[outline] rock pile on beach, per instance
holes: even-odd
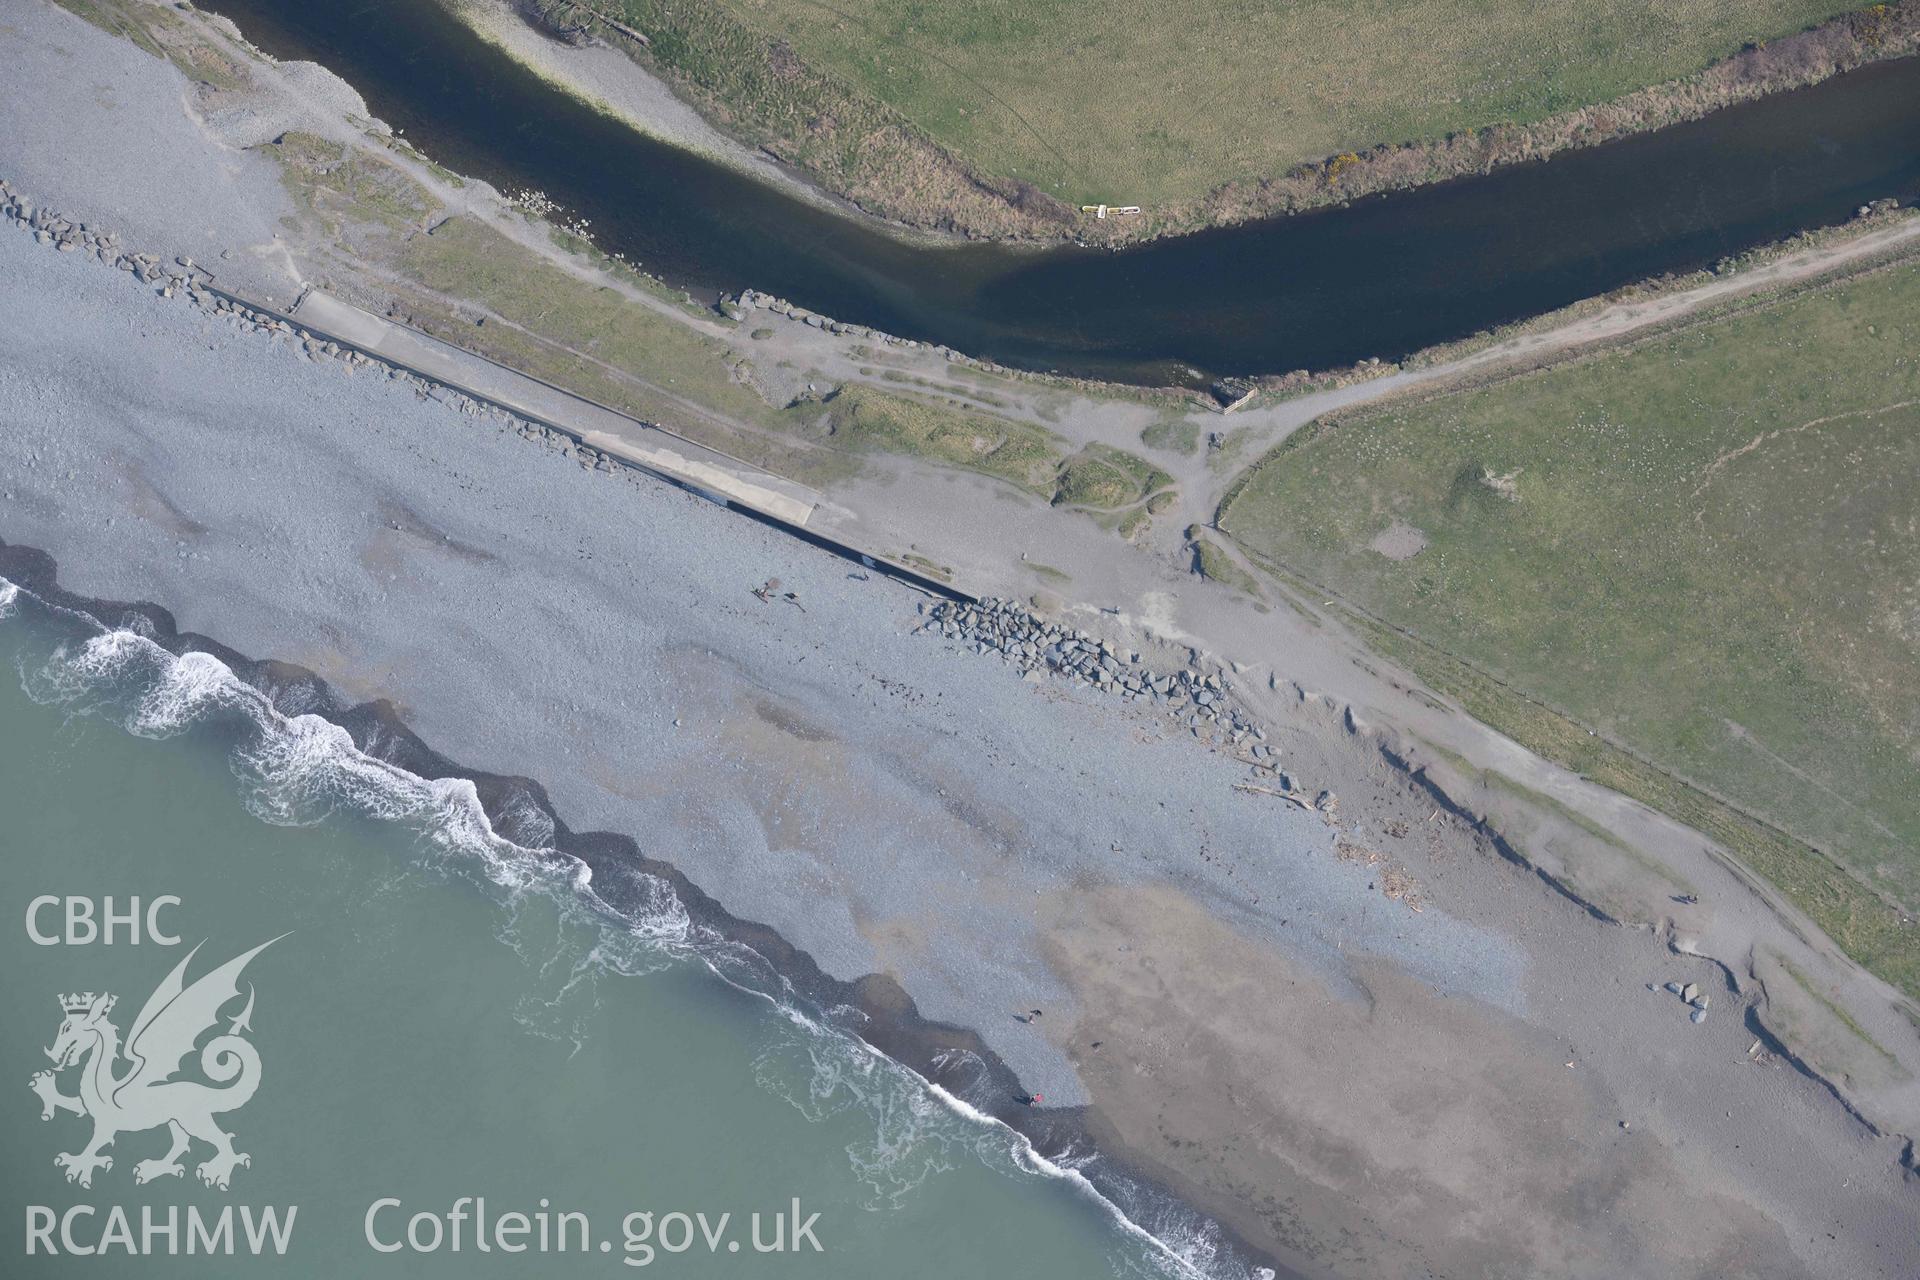
[[[1222,675],[1190,664],[1168,672],[1154,672],[1137,652],[1121,650],[1108,641],[1064,625],[1039,618],[1013,601],[984,597],[972,603],[944,600],[925,606],[926,620],[919,629],[971,646],[980,654],[994,652],[1021,669],[1024,678],[1037,682],[1049,674],[1078,685],[1158,707],[1198,737],[1239,752],[1254,765],[1277,770],[1279,751],[1266,743],[1266,732],[1229,703],[1230,686]]]
[[[566,433],[526,419],[503,408],[326,338],[274,313],[251,306],[211,286],[212,274],[188,257],[163,258],[158,255],[122,248],[117,232],[93,227],[32,202],[0,179],[0,216],[33,234],[36,241],[64,252],[81,252],[128,273],[164,298],[183,300],[211,316],[227,320],[237,328],[295,344],[302,355],[312,361],[337,361],[348,373],[370,366],[394,381],[410,385],[419,398],[436,400],[459,412],[491,421],[578,462],[585,469],[607,472],[620,471],[613,456],[579,442]]]
[[[1668,981],[1663,984],[1664,991],[1681,999],[1690,1008],[1689,1018],[1695,1024],[1705,1023],[1711,998],[1697,983],[1689,982],[1683,984],[1677,981]],[[1649,984],[1649,989],[1661,989]]]
[[[100,261],[120,265],[131,257],[120,252],[117,233],[95,229],[84,223],[72,221],[49,209],[36,205],[13,190],[4,180],[0,180],[0,214],[31,232],[39,243],[53,245],[62,252],[84,252],[97,257]]]

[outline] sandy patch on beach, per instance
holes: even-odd
[[[1152,1156],[1174,1184],[1245,1232],[1297,1248],[1305,1267],[1349,1274],[1600,1277],[1652,1274],[1673,1277],[1807,1277],[1777,1222],[1676,1164],[1651,1125],[1621,1129],[1631,1110],[1558,1037],[1475,1000],[1440,995],[1386,964],[1357,963],[1354,988],[1340,991],[1276,950],[1235,931],[1189,896],[1164,887],[1104,890],[1050,938],[1050,952],[1083,1010],[1066,1040],[1096,1102],[1095,1133]]]
[[[1896,1140],[1867,1131],[1818,1082],[1746,1055],[1762,995],[1705,959],[1670,955],[1665,934],[1600,923],[1433,806],[1357,727],[1370,708],[1288,689],[1355,686],[1357,665],[1283,616],[1214,607],[1193,580],[1116,556],[1106,536],[995,496],[980,478],[899,475],[897,503],[950,508],[967,581],[993,570],[987,540],[1029,529],[1046,562],[1072,565],[1074,601],[1164,612],[1164,632],[1265,662],[1238,681],[1269,718],[1288,767],[1340,792],[1342,831],[1406,863],[1426,910],[1386,897],[1365,861],[1341,861],[1325,819],[1231,787],[1245,771],[1167,724],[1054,682],[1030,687],[993,657],[909,633],[919,618],[907,593],[697,499],[628,474],[602,475],[367,373],[323,365],[0,227],[0,362],[0,537],[49,549],[76,590],[167,605],[183,623],[249,652],[303,661],[355,696],[391,698],[423,737],[464,764],[538,778],[567,823],[629,833],[740,915],[774,928],[838,977],[888,973],[928,1017],[975,1028],[1049,1104],[1093,1100],[1103,1138],[1263,1244],[1300,1251],[1304,1269],[1373,1277],[1430,1268],[1465,1275],[1914,1275],[1910,1185]],[[152,248],[218,254],[222,241],[267,246],[284,200],[264,160],[214,152],[176,110],[181,87],[171,69],[57,11],[28,8],[111,75],[114,111],[62,98],[63,70],[37,45],[20,57],[0,169],[29,175],[40,198],[154,237]],[[1693,947],[1709,924],[1767,912],[1705,869],[1680,942]],[[1719,985],[1707,1026],[1645,985],[1673,976]],[[777,573],[807,608],[761,604],[747,590]],[[1513,748],[1500,767],[1535,782],[1540,765]],[[1454,729],[1460,719],[1436,707],[1426,729]],[[1723,935],[1700,949],[1738,957]],[[1038,1025],[1009,1014],[1045,1006]]]

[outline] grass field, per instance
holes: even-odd
[[[134,0],[55,0],[61,7],[112,35],[123,37],[150,54],[170,61],[191,80],[223,88],[233,88],[244,82],[244,71],[221,54],[196,41],[178,38],[184,24],[179,16],[159,6]]]
[[[288,130],[273,142],[275,157],[289,173],[298,173],[304,181],[291,188],[303,212],[316,218],[331,235],[339,236],[357,225],[373,224],[390,231],[422,227],[440,208],[424,189],[388,164],[348,151],[346,147],[309,133]]]
[[[1709,831],[1807,908],[1857,955],[1872,950],[1920,990],[1920,938],[1856,886],[1920,911],[1920,265],[1908,263],[1480,390],[1315,424],[1265,460],[1229,500],[1221,522],[1244,546],[1348,598],[1373,617],[1384,646],[1458,695],[1474,713],[1552,756]],[[1427,537],[1426,549],[1397,560],[1370,544],[1394,523],[1411,525]],[[1780,831],[1829,851],[1854,879],[1840,878]]]
[[[1189,531],[1195,552],[1196,567],[1206,579],[1221,583],[1256,599],[1261,597],[1257,582],[1224,551],[1198,529]]]
[[[1183,419],[1164,419],[1150,425],[1143,430],[1140,437],[1143,444],[1150,448],[1183,455],[1191,455],[1198,450],[1200,433],[1198,426]]]
[[[514,327],[458,325],[458,331],[441,335],[534,374],[794,478],[822,485],[845,476],[861,453],[888,453],[917,457],[991,475],[1047,498],[1063,480],[1064,451],[1052,434],[1039,427],[867,386],[845,386],[822,401],[772,409],[735,374],[726,344],[540,261],[487,227],[470,219],[451,219],[430,235],[414,236],[397,257],[403,275],[433,291],[486,305]],[[729,422],[761,429],[751,436],[732,428]],[[661,391],[618,377],[622,372],[644,380]]]
[[[735,39],[724,53],[656,47],[656,55],[732,82],[720,92],[747,113],[770,110],[791,88],[818,93],[786,59],[886,105],[987,173],[1021,178],[1064,200],[1151,204],[1195,199],[1224,181],[1276,175],[1302,161],[1506,121],[1525,123],[1691,73],[1753,41],[1790,33],[1856,7],[1832,0],[1396,0],[1360,5],[1341,0],[1255,5],[1236,0],[955,0],[936,5],[889,0],[619,0],[617,7],[643,31],[716,7],[791,54]],[[710,64],[722,57],[736,64],[723,72]]]
[[[1092,444],[1067,461],[1061,471],[1053,498],[1055,505],[1083,506],[1111,511],[1128,506],[1171,485],[1172,477],[1138,457],[1105,445]]]
[[[1172,478],[1134,454],[1096,444],[1069,457],[1063,443],[1044,427],[960,405],[946,392],[964,392],[976,403],[993,403],[993,395],[906,374],[885,377],[899,392],[854,384],[783,407],[770,406],[749,384],[731,346],[604,286],[570,275],[471,217],[448,217],[428,233],[368,239],[368,229],[383,233],[422,228],[438,208],[421,187],[381,158],[352,152],[309,135],[289,132],[273,148],[298,211],[331,241],[357,241],[363,258],[383,264],[392,274],[387,286],[405,300],[412,322],[454,343],[784,475],[814,484],[829,484],[857,470],[859,455],[885,453],[915,457],[996,477],[1053,502],[1108,512],[1137,505],[1170,485]],[[671,303],[676,295],[636,276],[631,282]],[[563,248],[591,255],[591,245],[560,236]],[[475,303],[498,318],[485,326],[473,323]]]
[[[991,475],[1040,495],[1051,495],[1063,461],[1059,442],[1041,428],[981,414],[960,411],[874,390],[868,386],[844,387],[826,401],[825,421],[836,446],[857,452],[878,451],[921,457]]]

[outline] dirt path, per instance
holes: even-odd
[[[1557,327],[1517,336],[1449,362],[1405,371],[1222,418],[1206,416],[1216,430],[1230,429],[1240,435],[1239,458],[1250,464],[1306,424],[1330,412],[1385,399],[1414,389],[1433,390],[1452,382],[1509,366],[1523,367],[1678,321],[1727,300],[1821,277],[1920,242],[1920,216],[1910,216],[1896,224],[1780,258],[1761,267],[1659,297],[1615,305]],[[1223,474],[1206,469],[1203,458],[1176,473],[1184,492],[1183,523],[1209,521],[1221,498],[1239,473]]]
[[[387,382],[245,350],[238,336],[216,351],[200,320],[115,273],[14,237],[16,278],[33,281],[4,350],[25,388],[27,447],[47,453],[8,479],[35,498],[7,509],[74,548],[73,572],[142,575],[133,590],[167,593],[264,654],[289,634],[326,637],[343,686],[398,697],[437,744],[548,777],[568,817],[615,830],[651,825],[631,778],[682,779],[729,812],[685,823],[703,887],[850,975],[886,967],[930,1016],[980,1028],[1033,1087],[1065,1099],[1083,1081],[1119,1148],[1169,1169],[1195,1201],[1261,1235],[1284,1241],[1295,1224],[1325,1224],[1367,1254],[1458,1274],[1629,1274],[1648,1261],[1726,1247],[1711,1274],[1768,1274],[1740,1251],[1746,1241],[1785,1275],[1912,1274],[1899,1132],[1916,1132],[1920,1088],[1842,1078],[1870,1134],[1816,1081],[1755,1058],[1748,1016],[1787,1035],[1791,982],[1770,983],[1753,956],[1779,956],[1849,1011],[1905,1065],[1920,1064],[1920,1040],[1868,977],[1697,834],[1524,751],[1375,656],[1341,628],[1338,611],[1266,603],[1196,578],[1160,545],[1129,547],[1095,523],[980,475],[890,458],[833,488],[817,519],[863,543],[950,563],[965,589],[1017,598],[1051,592],[1055,612],[1157,663],[1217,670],[1281,752],[1289,779],[1339,802],[1315,809],[1311,828],[1283,798],[1233,789],[1246,775],[1175,722],[1135,718],[869,616],[872,584],[712,507],[561,463],[508,436],[475,431]],[[0,139],[0,168],[29,146],[45,165],[48,202],[116,144],[86,83],[48,58],[36,80],[12,90],[23,127]],[[448,543],[496,549],[497,562],[420,549],[411,577],[369,611],[357,595],[368,494],[390,490]],[[1009,381],[1015,399],[1063,438],[1131,440],[1158,411],[1136,401]],[[123,417],[91,408],[149,397],[161,368],[172,410],[151,412],[152,485],[176,505],[168,521],[138,517],[146,489],[128,494],[127,518],[111,521]],[[478,186],[448,190],[437,174],[412,170],[448,206],[475,214],[582,279],[604,280]],[[739,857],[738,830],[765,830],[774,811],[754,807],[794,786],[817,859]],[[1486,808],[1471,773],[1500,775],[1543,797],[1511,831],[1509,862],[1471,819]],[[1370,863],[1341,861],[1328,846],[1346,839],[1403,862],[1421,886],[1424,911],[1376,892]],[[260,444],[234,450],[242,478],[196,466],[205,422],[230,419]],[[785,358],[854,363],[853,341],[784,321]],[[1702,1027],[1648,984],[1676,977],[1715,987],[1714,1018]],[[810,610],[768,617],[743,589],[773,568]],[[1006,990],[1042,991],[1045,1037],[1007,1024]],[[228,192],[181,189],[173,198],[197,224],[220,220]],[[211,149],[165,105],[175,168]],[[1220,453],[1183,459],[1191,490],[1225,484]],[[903,353],[923,373],[972,378],[933,352]],[[1632,927],[1622,928],[1559,893],[1567,882]],[[1342,393],[1282,406],[1298,425]],[[194,559],[179,558],[180,521],[198,522]],[[927,904],[966,892],[938,932]],[[623,679],[581,664],[605,655],[630,664]],[[335,429],[288,430],[285,406]],[[233,602],[285,599],[250,622]],[[156,185],[134,165],[143,219]],[[1388,392],[1380,382],[1343,393],[1353,402]],[[104,506],[69,520],[75,493]]]
[[[1230,440],[1230,465],[1205,448],[1184,456],[1153,451],[1153,462],[1174,476],[1179,500],[1156,524],[1156,550],[1171,552],[1177,532],[1193,524],[1210,524],[1221,498],[1241,471],[1305,424],[1329,412],[1560,356],[1683,319],[1728,299],[1814,278],[1920,241],[1920,216],[1671,294],[1614,305],[1555,327],[1518,335],[1459,358],[1224,416],[1196,406],[1179,415],[1204,438],[1218,431]],[[918,394],[902,374],[932,383],[953,383],[957,371],[940,349],[879,347],[767,311],[754,311],[749,324],[774,335],[761,343],[746,343],[741,332],[715,318],[701,317],[554,245],[545,230],[483,181],[454,182],[404,148],[389,148],[338,116],[335,87],[316,77],[260,74],[262,89],[282,99],[330,140],[399,167],[452,214],[476,219],[577,280],[606,288],[707,338],[729,342],[737,355],[755,363],[817,369],[832,382],[874,385],[896,395]],[[1033,380],[965,371],[992,387],[986,401],[969,407],[1048,430],[1071,450],[1095,443],[1142,454],[1141,430],[1169,413],[1142,402]],[[634,92],[631,61],[615,51],[556,49],[504,11],[486,5],[469,15],[469,23],[495,43],[511,43],[517,57],[571,58],[597,52],[619,60],[621,74],[601,76],[611,86]],[[644,116],[665,140],[709,154],[727,141],[689,111],[681,129],[655,96],[678,103],[657,83],[643,102],[606,107],[621,117]],[[765,436],[791,449],[794,439],[704,408],[696,416],[719,421],[731,432]],[[220,23],[199,21],[198,27],[243,61],[253,59]],[[249,146],[265,139],[235,134],[231,123],[208,121],[206,126],[230,145]]]
[[[1839,956],[1804,920],[1754,888],[1697,834],[1524,751],[1378,658],[1343,630],[1336,612],[1253,607],[1242,595],[1192,576],[1180,531],[1188,523],[1206,523],[1233,473],[1300,426],[1327,411],[1557,353],[1670,322],[1734,294],[1805,279],[1914,242],[1920,223],[1907,222],[1663,298],[1621,306],[1447,362],[1229,417],[1198,410],[1185,416],[1202,431],[1233,431],[1231,450],[1154,459],[1177,476],[1185,505],[1156,521],[1152,539],[1131,548],[1094,522],[979,475],[889,456],[829,491],[816,518],[828,536],[947,564],[965,589],[1017,598],[1046,592],[1064,616],[1135,647],[1188,645],[1234,676],[1237,692],[1267,724],[1296,728],[1300,744],[1290,765],[1308,781],[1356,796],[1383,748],[1435,770],[1447,758],[1509,779],[1617,837],[1629,857],[1543,809],[1526,850],[1607,893],[1615,917],[1643,924],[1677,948],[1720,957],[1735,971],[1761,951],[1786,955],[1907,1060],[1920,1064],[1920,1046],[1879,985]],[[546,231],[480,182],[457,186],[416,158],[394,152],[339,118],[338,90],[291,64],[276,71],[239,52],[264,89],[317,133],[401,166],[449,210],[475,217],[576,279],[607,288],[756,360],[782,360],[840,381],[869,380],[899,395],[903,386],[860,368],[904,370],[936,382],[985,380],[998,402],[991,411],[1037,423],[1073,446],[1098,441],[1138,451],[1140,431],[1167,411],[1148,402],[962,368],[938,350],[885,348],[882,362],[862,342],[762,310],[738,328],[701,318],[557,248]],[[1920,1087],[1854,1084],[1851,1094],[1881,1124],[1910,1129],[1920,1115]],[[200,123],[230,148],[252,147],[293,122],[239,117]],[[1698,902],[1678,908],[1646,869],[1649,861],[1698,890]],[[1472,809],[1477,797],[1470,776],[1446,783],[1447,801]],[[1369,785],[1406,789],[1407,775],[1387,770]],[[743,331],[764,325],[776,335],[763,343],[743,340]],[[184,19],[218,35],[217,21],[194,13]],[[1341,756],[1351,740],[1372,765]]]

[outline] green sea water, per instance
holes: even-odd
[[[573,868],[494,838],[463,783],[426,783],[357,753],[334,725],[275,715],[210,657],[173,658],[135,634],[106,632],[2,586],[0,593],[0,1027],[0,1273],[9,1276],[514,1276],[1089,1277],[1193,1274],[1073,1179],[1036,1160],[1013,1133],[954,1106],[912,1076],[793,1007],[722,980],[726,968],[665,897],[655,918],[619,922],[594,909]],[[223,1191],[196,1176],[214,1148],[195,1141],[178,1176],[135,1177],[169,1147],[165,1100],[123,1107],[155,1127],[120,1132],[83,1188],[55,1160],[84,1150],[94,1123],[62,1109],[45,1121],[31,1084],[67,1016],[62,995],[113,992],[106,1020],[127,1037],[149,997],[197,944],[183,984],[276,937],[247,966],[200,1040],[226,1032],[252,998],[242,1037],[258,1052],[257,1092],[214,1120],[247,1156]],[[116,914],[169,897],[153,920],[172,945],[117,925],[111,945],[66,921],[69,898],[100,927],[110,897]],[[1154,1229],[1195,1262],[1219,1267],[1204,1232],[1170,1210]],[[76,1095],[87,1059],[55,1075],[60,1094]],[[270,1210],[285,1235],[249,1245]],[[193,1052],[181,1075],[207,1084]]]

